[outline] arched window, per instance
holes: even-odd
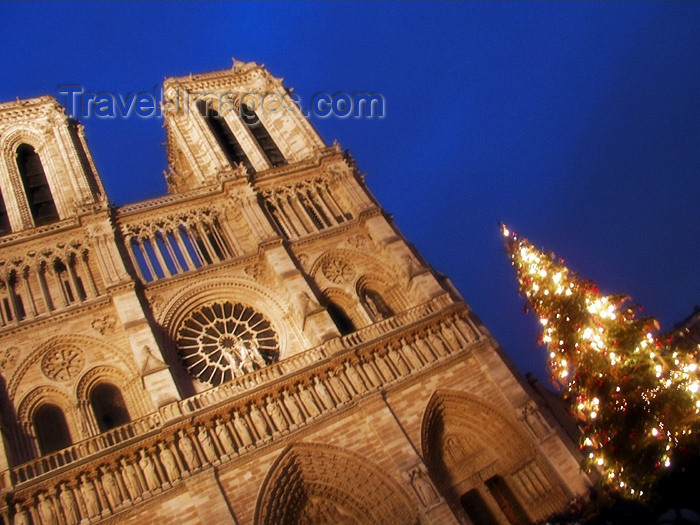
[[[327,307],[328,312],[341,334],[342,335],[347,335],[357,330],[350,318],[342,308],[334,303],[330,302]]]
[[[110,429],[120,426],[129,422],[130,417],[122,395],[117,387],[108,383],[102,383],[94,388],[90,396],[90,400],[100,432],[104,432]]]
[[[65,417],[63,412],[58,406],[47,403],[38,408],[34,416],[34,426],[39,448],[41,455],[46,455],[70,446],[72,442]]]
[[[367,288],[361,292],[361,300],[363,304],[373,320],[376,322],[393,316],[394,313],[390,306],[386,303],[381,295],[374,290]]]
[[[30,211],[35,224],[36,225],[48,224],[59,220],[58,213],[46,177],[39,155],[35,151],[33,147],[26,144],[18,146],[16,160],[20,175],[24,188]]]
[[[240,108],[240,113],[241,117],[265,155],[270,164],[274,167],[286,164],[287,162],[281,152],[253,109],[251,109],[246,103],[241,103]]]
[[[196,103],[197,109],[204,118],[220,146],[226,155],[230,163],[234,167],[242,163],[251,172],[255,171],[253,167],[227,123],[224,117],[220,115],[213,107],[211,100],[207,101],[199,99]]]
[[[0,191],[0,235],[4,235],[11,232],[11,228],[7,211],[2,193]]]

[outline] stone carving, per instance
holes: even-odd
[[[473,326],[471,322],[466,322],[462,317],[457,317],[456,324],[469,342],[474,341],[479,339],[479,333]]]
[[[293,424],[299,424],[304,421],[304,417],[297,403],[294,398],[290,396],[289,392],[285,390],[283,393],[283,401],[286,408],[291,418]]]
[[[192,443],[189,437],[183,429],[179,433],[180,437],[177,443],[177,448],[182,454],[186,467],[190,470],[200,467],[199,459]]]
[[[349,516],[342,513],[335,504],[327,500],[319,499],[311,499],[305,505],[299,518],[300,525],[312,525],[322,523],[347,523],[352,521]]]
[[[238,411],[234,410],[233,415],[233,422],[234,428],[236,432],[242,443],[243,447],[247,447],[251,446],[253,442],[253,438],[250,433],[247,423],[241,418]]]
[[[405,340],[401,340],[403,345],[401,349],[403,355],[409,364],[411,368],[415,370],[419,369],[422,365],[421,361],[412,345],[408,344]]]
[[[262,438],[266,438],[269,434],[269,429],[267,423],[259,409],[255,403],[252,403],[250,410],[250,414],[251,420],[258,434]]]
[[[321,270],[324,276],[330,281],[336,284],[343,284],[352,281],[355,275],[355,271],[352,265],[348,262],[338,258],[330,258],[321,265]]]
[[[205,426],[201,425],[198,432],[197,436],[199,443],[200,443],[206,459],[210,462],[215,462],[218,458],[215,448],[210,435]]]
[[[174,456],[166,443],[159,443],[159,456],[161,463],[165,469],[165,473],[170,483],[174,483],[179,477],[179,470]]]
[[[100,506],[96,490],[91,480],[83,473],[80,477],[81,482],[80,486],[80,490],[85,506],[87,517],[90,518],[100,515]]]
[[[411,346],[421,361],[426,364],[434,361],[435,357],[429,346],[427,344],[421,337],[423,337],[422,335],[418,335],[412,343]]]
[[[431,336],[429,337],[430,345],[435,351],[438,357],[443,357],[449,354],[449,352],[444,343],[442,339],[437,335],[435,331],[431,331]]]
[[[454,464],[459,462],[466,457],[467,453],[462,439],[457,436],[451,435],[444,438],[444,449],[450,462]]]
[[[346,361],[345,365],[345,369],[346,375],[351,385],[357,394],[363,393],[366,389],[364,383],[362,379],[357,371],[353,365]]]
[[[38,496],[37,511],[42,525],[58,525],[58,520],[54,510],[52,502],[48,499],[46,497],[45,493],[41,492]]]
[[[382,381],[377,374],[369,358],[363,358],[362,369],[363,369],[368,380],[372,386],[376,387],[382,384]]]
[[[116,324],[116,320],[114,316],[108,314],[100,318],[94,319],[91,324],[92,328],[94,329],[102,335],[113,332]]]
[[[123,480],[130,499],[135,501],[140,495],[140,486],[134,466],[125,458],[121,458],[120,462],[121,464],[121,471]]]
[[[75,497],[71,488],[70,489],[64,481],[60,485],[59,499],[63,512],[63,514],[68,525],[77,525],[80,521],[80,514]]]
[[[349,394],[344,384],[339,376],[340,370],[334,372],[329,370],[329,382],[331,387],[337,398],[341,404],[347,402],[349,399]]]
[[[367,249],[369,245],[370,240],[366,235],[362,234],[359,234],[348,237],[347,242],[352,246],[359,250],[363,251]]]
[[[102,466],[100,470],[102,473],[101,480],[104,492],[106,496],[109,506],[114,509],[121,504],[121,494],[114,475],[106,466]]]
[[[309,256],[305,253],[301,253],[297,255],[297,259],[299,263],[303,268],[307,268],[309,260]]]
[[[437,493],[430,482],[427,478],[426,473],[419,468],[414,468],[410,473],[410,477],[413,488],[424,506],[429,506],[437,502],[439,498]]]
[[[309,413],[312,418],[320,415],[320,411],[310,391],[301,383],[298,390],[301,401],[306,409],[307,413]]]
[[[261,313],[249,306],[228,301],[218,301],[201,307],[191,312],[179,327],[177,343],[179,355],[184,365],[193,376],[202,381],[216,386],[231,379],[264,367],[268,364],[277,360],[279,349],[278,337],[269,320]]]
[[[24,509],[20,503],[15,503],[15,512],[13,518],[12,525],[31,525],[30,518],[28,513],[26,509]]]
[[[284,432],[288,430],[288,426],[283,414],[278,403],[269,395],[268,400],[266,407],[266,410],[272,421],[275,427],[278,432]]]
[[[85,357],[83,352],[79,348],[73,347],[64,347],[51,350],[45,354],[41,365],[43,373],[50,379],[58,381],[68,381],[77,375],[83,368],[85,364]]]
[[[374,355],[376,365],[379,371],[383,377],[385,382],[389,382],[395,380],[395,375],[390,369],[386,362],[384,357],[375,353],[375,357]]]
[[[549,432],[549,426],[546,422],[537,408],[531,405],[526,405],[523,410],[524,417],[527,425],[536,437],[539,438],[545,437]]]
[[[460,341],[456,334],[460,333],[452,326],[442,325],[442,333],[446,340],[450,348],[454,351],[460,349],[461,347]]]
[[[140,452],[139,466],[143,474],[146,485],[146,489],[151,492],[160,487],[160,481],[156,472],[153,462],[145,449],[141,449]]]
[[[19,348],[15,347],[10,347],[0,352],[0,371],[6,371],[13,368],[19,355]]]
[[[234,454],[236,450],[235,445],[232,440],[229,432],[226,426],[221,418],[217,418],[216,421],[215,431],[217,438],[219,442],[223,448],[225,454],[230,455]]]

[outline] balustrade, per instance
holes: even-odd
[[[47,501],[71,523],[105,517],[182,482],[187,477],[277,440],[321,418],[329,416],[367,395],[473,346],[478,329],[467,317],[452,309],[435,318],[416,324],[399,340],[377,341],[349,351],[330,353],[327,343],[309,352],[269,366],[277,371],[271,375],[282,379],[261,390],[246,391],[240,388],[243,377],[162,409],[161,414],[169,414],[174,418],[167,423],[157,414],[130,423],[50,455],[12,469],[16,485],[10,499],[16,521],[30,514],[35,524],[46,523],[50,516]],[[417,312],[406,312],[405,322],[427,316],[443,301],[437,298]],[[42,475],[64,467],[64,473],[55,475],[50,487]],[[311,361],[316,363],[312,376],[302,373]],[[532,478],[531,470],[521,479],[524,484]],[[101,453],[90,462],[88,456],[96,452]]]

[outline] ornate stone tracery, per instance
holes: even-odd
[[[321,270],[324,276],[330,281],[336,284],[343,284],[352,281],[355,275],[355,270],[352,264],[348,261],[338,258],[328,258],[321,266]]]
[[[48,378],[57,381],[67,381],[78,375],[85,365],[85,356],[80,348],[69,346],[65,346],[56,348],[47,352],[42,360],[42,371]]]
[[[270,363],[276,361],[279,355],[279,344],[278,337],[269,320],[262,314],[249,306],[228,301],[218,301],[201,307],[193,312],[182,322],[178,331],[177,347],[181,360],[189,372],[200,381],[216,385],[265,366]]]

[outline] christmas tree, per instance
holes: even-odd
[[[502,225],[508,253],[517,272],[520,290],[541,324],[540,342],[547,346],[552,382],[559,387],[582,431],[581,447],[586,470],[595,469],[602,473],[603,482],[629,496],[642,498],[663,473],[677,461],[690,454],[697,454],[700,435],[700,383],[697,360],[697,347],[675,347],[655,334],[659,324],[652,318],[637,316],[638,308],[629,304],[629,299],[622,295],[604,296],[591,281],[581,280],[559,260],[534,248],[528,241]]]

